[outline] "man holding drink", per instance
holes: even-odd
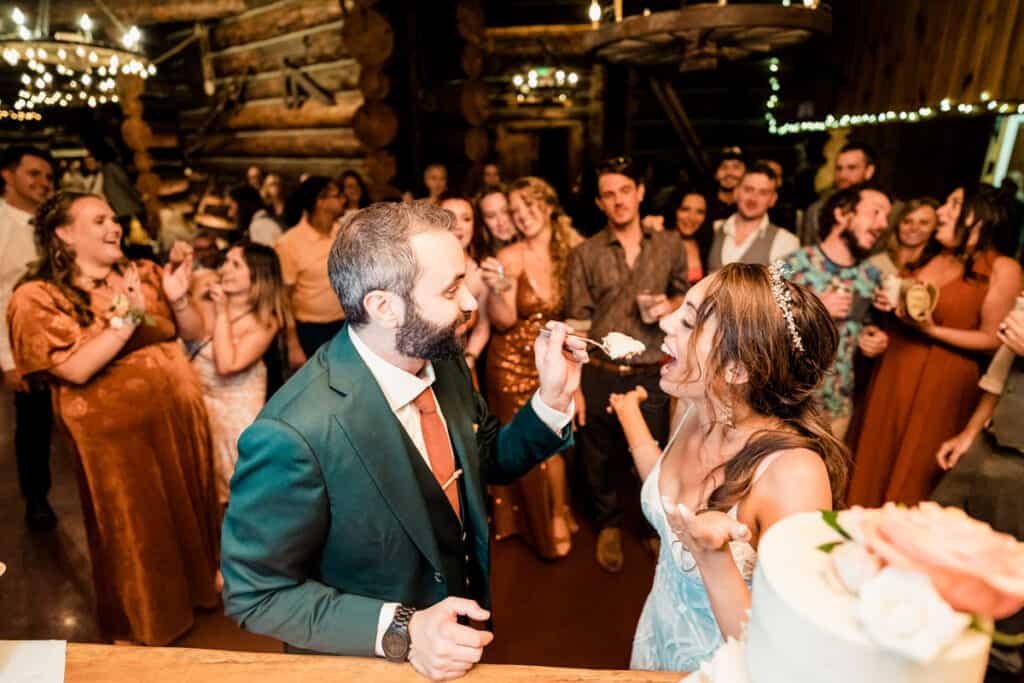
[[[579,450],[594,521],[598,530],[597,561],[606,571],[619,572],[624,562],[621,533],[623,511],[617,496],[619,474],[627,472],[631,461],[624,436],[616,417],[605,412],[610,393],[625,393],[641,385],[652,398],[643,404],[644,415],[654,437],[663,444],[669,428],[669,402],[658,386],[663,336],[657,322],[680,305],[688,285],[685,250],[676,231],[657,232],[641,227],[639,208],[644,196],[644,187],[630,159],[615,158],[598,166],[598,196],[595,203],[607,216],[607,227],[575,249],[568,262],[566,307],[567,319],[590,321],[589,337],[599,339],[611,332],[621,332],[645,343],[645,351],[628,359],[613,359],[596,350],[584,369],[581,387],[585,405],[585,423],[579,433]],[[656,549],[656,538],[646,541],[652,550]]]

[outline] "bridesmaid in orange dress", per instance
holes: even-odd
[[[939,291],[938,303],[931,319],[918,326],[901,315],[888,326],[889,344],[870,381],[861,431],[854,448],[854,466],[848,499],[849,504],[875,507],[889,500],[910,505],[929,497],[941,473],[934,456],[943,442],[961,431],[966,424],[978,397],[978,382],[982,364],[999,345],[998,326],[1010,311],[1021,284],[1021,268],[1016,262],[995,252],[991,245],[993,233],[1006,218],[991,187],[966,193],[962,187],[953,191],[938,212],[936,238],[945,250],[917,270],[903,274],[934,285]],[[875,305],[882,310],[892,310],[891,302],[880,292]]]
[[[582,240],[560,207],[555,191],[547,182],[535,177],[525,177],[510,185],[509,200],[514,224],[521,235],[520,241],[501,250],[496,258],[486,259],[482,265],[482,274],[489,287],[488,310],[493,330],[486,368],[490,409],[503,423],[508,422],[539,388],[533,344],[546,320],[560,319],[563,313],[564,278],[568,252]],[[565,463],[561,455],[555,455],[529,472],[513,485],[490,488],[494,500],[493,525],[497,541],[519,532],[542,558],[553,559],[566,556],[571,548],[571,533],[575,526],[569,505]]]
[[[16,365],[21,375],[43,377],[52,384],[55,415],[69,436],[73,449],[92,565],[100,631],[106,639],[126,639],[149,645],[166,645],[192,627],[195,608],[215,608],[220,600],[214,583],[218,564],[219,516],[209,427],[200,387],[176,337],[197,338],[201,333],[201,320],[187,297],[192,257],[177,267],[161,270],[150,261],[125,261],[120,246],[122,230],[104,199],[88,194],[60,193],[41,206],[35,222],[42,258],[14,293],[7,313]]]

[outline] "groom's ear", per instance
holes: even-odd
[[[397,329],[404,319],[404,304],[399,297],[390,292],[379,290],[374,290],[364,295],[363,305],[371,322],[387,329]]]

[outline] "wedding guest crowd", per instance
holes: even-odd
[[[574,223],[551,182],[536,176],[503,179],[498,163],[479,164],[463,184],[438,162],[423,168],[422,187],[399,207],[374,200],[357,171],[295,179],[253,165],[240,178],[211,178],[204,195],[181,213],[184,241],[151,236],[167,253],[127,250],[129,232],[146,220],[122,166],[100,143],[55,194],[54,160],[44,150],[12,145],[0,159],[4,187],[0,215],[0,367],[16,402],[15,450],[28,527],[44,533],[59,523],[47,500],[52,423],[68,434],[79,480],[102,636],[151,646],[170,643],[192,628],[195,610],[218,606],[221,524],[225,514],[225,609],[245,627],[314,651],[394,657],[384,633],[431,640],[411,661],[423,673],[467,670],[473,663],[445,658],[441,622],[489,619],[488,540],[521,539],[541,559],[554,563],[573,553],[578,514],[594,525],[596,565],[617,574],[626,563],[625,518],[646,519],[641,541],[659,567],[633,640],[633,667],[693,671],[727,637],[741,635],[759,539],[779,519],[804,511],[937,498],[1024,540],[1019,426],[1024,313],[1012,310],[1023,292],[1010,192],[983,185],[956,187],[942,204],[924,195],[901,202],[873,182],[883,158],[856,140],[843,147],[834,161],[834,187],[799,211],[777,160],[750,161],[737,146],[720,153],[711,190],[681,179],[652,202],[643,171],[625,156],[607,159],[592,174],[600,221]],[[399,526],[361,527],[384,534],[357,547],[341,531],[361,506],[378,503],[356,452],[386,438],[367,427],[390,413],[399,430],[392,441],[412,453],[407,495],[427,502],[415,524],[432,533],[441,557],[428,572]],[[340,429],[299,418],[292,405],[330,404],[341,391],[362,397]],[[343,485],[316,471],[317,453],[351,448]],[[615,331],[642,342],[644,349],[625,358],[599,344]],[[491,638],[475,630],[468,656],[479,657]],[[318,612],[294,595],[337,606],[338,614]],[[501,454],[511,438],[529,457]],[[383,564],[384,541],[403,561]],[[482,471],[465,463],[480,452]],[[338,503],[342,489],[358,498]]]

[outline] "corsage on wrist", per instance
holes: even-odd
[[[108,309],[108,319],[109,327],[116,330],[120,330],[127,325],[137,325],[143,322],[148,325],[154,325],[155,321],[151,317],[144,308],[136,308],[132,307],[131,302],[126,294],[118,294],[114,296]]]

